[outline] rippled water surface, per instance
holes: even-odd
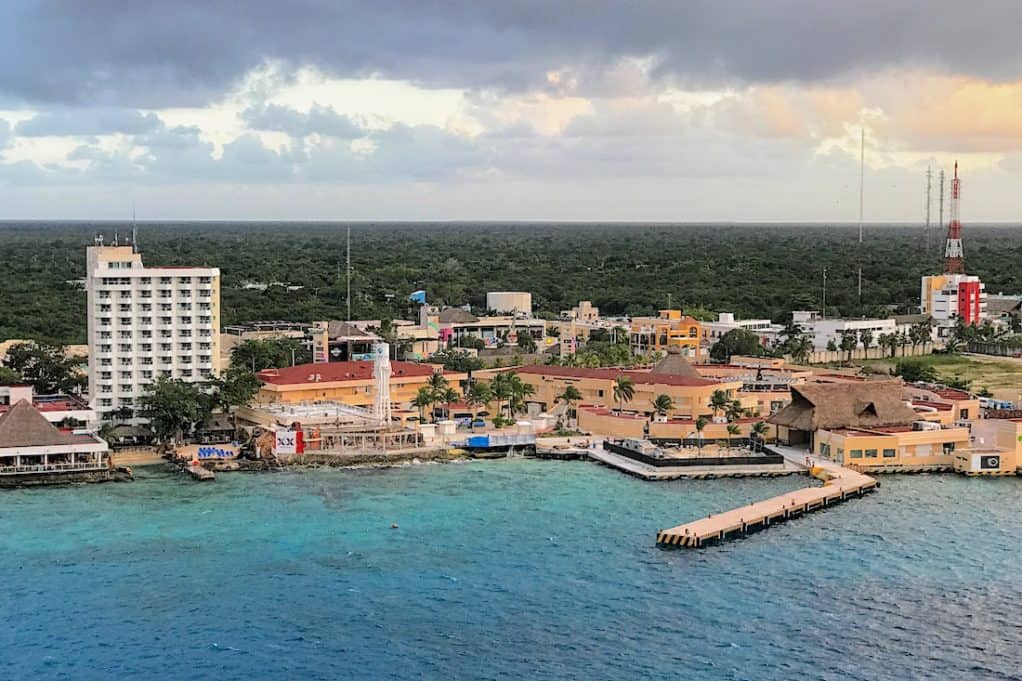
[[[138,482],[0,493],[0,679],[524,678],[905,679],[1019,678],[1022,673],[1022,479],[972,480],[950,476],[886,477],[878,493],[719,547],[695,551],[664,551],[652,546],[656,530],[807,484],[806,478],[645,483],[587,463],[516,460],[369,471],[314,471],[264,475],[222,475],[214,484],[199,484],[152,469]]]

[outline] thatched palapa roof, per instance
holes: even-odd
[[[665,356],[652,367],[649,373],[665,375],[684,376],[694,378],[701,378],[700,374],[682,354],[680,349],[676,346],[669,347]]]
[[[18,402],[7,412],[0,417],[0,449],[5,448],[67,445],[73,443],[73,437],[55,427],[29,402],[23,399]]]
[[[904,402],[901,381],[867,381],[855,383],[805,383],[791,387],[792,402],[769,419],[769,423],[791,429],[804,431],[831,430],[841,428],[864,428],[907,425],[916,420],[916,413]]]

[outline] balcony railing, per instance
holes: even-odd
[[[36,465],[6,466],[0,466],[0,475],[16,475],[73,471],[79,471],[102,470],[108,467],[106,463],[102,462],[76,462],[76,463]]]

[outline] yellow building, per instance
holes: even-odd
[[[515,371],[522,381],[532,386],[535,392],[527,401],[538,405],[541,411],[550,411],[568,386],[574,386],[583,397],[576,404],[604,405],[615,406],[614,387],[618,376],[625,376],[633,382],[634,394],[631,400],[623,404],[624,410],[636,412],[644,418],[653,414],[652,401],[660,395],[667,395],[672,401],[671,416],[692,418],[713,413],[708,404],[714,391],[723,390],[732,400],[737,398],[741,382],[702,378],[693,370],[693,376],[651,371],[628,371],[611,368],[598,369],[560,366],[537,366],[520,367]]]
[[[630,342],[633,353],[641,355],[650,352],[665,352],[672,347],[678,348],[687,356],[695,357],[699,355],[702,332],[701,323],[693,317],[687,316],[679,309],[660,310],[658,317],[634,317],[630,325]]]
[[[1001,456],[997,446],[1003,440],[1009,439],[1010,433],[990,435],[990,442],[977,448],[970,435],[969,427],[961,425],[942,425],[939,421],[923,418],[911,403],[911,395],[906,398],[905,387],[899,380],[835,383],[807,383],[792,387],[792,403],[768,420],[778,428],[778,439],[787,445],[803,446],[814,455],[830,459],[863,472],[947,470],[957,470],[969,474],[972,469],[1003,472],[1015,471],[1015,452]]]
[[[910,424],[901,426],[866,428],[842,428],[818,431],[814,440],[813,453],[845,465],[851,465],[864,472],[888,470],[903,470],[952,469],[956,452],[962,452],[970,449],[970,437],[968,428],[938,428],[920,430]]]
[[[331,401],[357,407],[372,408],[375,400],[375,380],[373,374],[373,361],[352,361],[301,365],[278,369],[269,369],[259,372],[257,376],[263,384],[255,399],[259,403],[309,403],[317,401]],[[430,365],[396,361],[391,363],[390,391],[392,404],[399,407],[407,405],[435,372],[442,373],[441,368]],[[466,378],[463,373],[445,373],[445,377],[452,388],[459,390],[460,382]]]

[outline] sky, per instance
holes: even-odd
[[[1022,221],[1016,189],[1022,181],[1022,4],[1010,1],[880,0],[823,3],[816,0],[628,0],[381,0],[349,3],[343,0],[181,0],[162,2],[7,0],[0,4],[0,219],[127,219],[134,204],[140,219],[361,220],[858,221],[860,135],[865,135],[864,217],[867,222],[925,221],[927,168],[933,169],[932,217],[937,220],[938,171],[960,163],[963,222]]]

